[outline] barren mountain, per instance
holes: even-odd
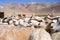
[[[58,13],[59,15],[60,11],[60,3],[58,2],[57,4],[56,2],[54,3],[50,2],[52,3],[31,3],[24,5],[26,4],[14,4],[10,3],[12,4],[8,4],[1,6],[0,7],[0,11],[4,11],[9,12],[7,11],[11,12],[9,11],[15,12],[13,11],[25,12],[30,12],[35,13],[42,14],[46,13],[44,14],[49,13]]]
[[[16,11],[25,12],[29,12],[28,9],[27,10],[24,6],[24,4],[8,4],[3,6],[7,9],[13,10],[11,11]]]

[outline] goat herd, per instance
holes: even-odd
[[[33,15],[31,17],[26,17],[26,15],[24,14],[21,15],[20,13],[17,17],[16,16],[12,16],[8,18],[8,17],[2,18],[2,19],[0,19],[0,23],[2,23],[2,24],[14,25],[16,28],[19,27],[20,30],[22,28],[23,29],[23,28],[25,29],[28,28],[28,30],[29,30],[29,28],[32,28],[32,29],[30,29],[30,30],[33,30],[30,32],[30,31],[28,31],[30,34],[29,36],[28,33],[25,34],[25,36],[28,35],[29,37],[28,40],[60,40],[59,36],[60,37],[60,17],[52,17],[48,15],[46,17],[33,16]],[[21,36],[23,35],[23,32],[22,35],[20,35],[22,33],[20,32],[20,34],[19,33],[20,37],[18,36],[18,39],[13,39],[13,37],[11,38],[11,36],[10,36],[10,39],[8,38],[9,36],[7,37],[7,39],[0,39],[0,40],[27,40],[22,38],[22,39],[19,39],[19,38],[21,38]],[[0,30],[2,29],[0,28]],[[10,30],[12,30],[11,28]],[[27,38],[27,37],[24,37]],[[15,38],[17,38],[15,37]],[[27,30],[26,30],[27,31]],[[0,32],[1,32],[1,31]],[[17,33],[18,33],[18,32]],[[8,35],[8,34],[7,34]]]

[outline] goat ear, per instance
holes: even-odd
[[[55,22],[50,22],[53,23]]]
[[[33,15],[32,13],[32,17],[31,15],[30,20],[32,19]]]
[[[40,22],[44,22],[41,20],[37,21]]]
[[[40,24],[39,22],[38,27]]]
[[[58,17],[57,20],[58,23],[60,21],[60,17]]]
[[[47,24],[49,22],[44,22]]]
[[[33,16],[33,13],[32,16],[30,18],[34,17]]]

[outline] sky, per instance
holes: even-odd
[[[38,3],[39,2],[40,3],[44,2],[42,3],[51,2],[60,2],[60,0],[0,0],[0,5],[4,5],[10,3],[22,4],[25,4],[33,2],[37,2]]]

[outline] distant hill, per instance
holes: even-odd
[[[30,12],[39,14],[43,14],[54,13],[59,14],[60,12],[60,3],[58,2],[59,3],[54,2],[56,3],[31,3],[24,5],[26,4],[14,4],[10,3],[12,4],[8,4],[1,6],[0,7],[0,11],[7,11],[5,12],[10,11],[15,11],[26,12]]]

